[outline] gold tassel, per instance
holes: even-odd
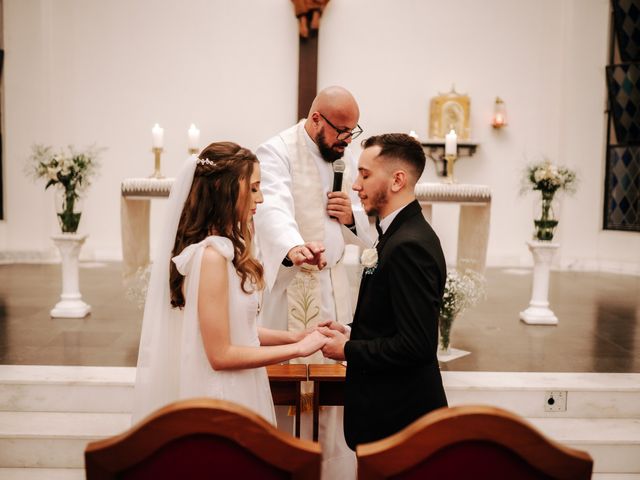
[[[301,413],[307,412],[311,412],[313,409],[313,393],[303,393],[301,396]],[[296,412],[294,406],[290,406],[288,410],[288,416],[295,416]]]

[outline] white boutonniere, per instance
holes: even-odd
[[[377,268],[378,260],[378,253],[376,248],[370,248],[364,250],[361,256],[361,264],[364,268],[364,274],[373,274]]]

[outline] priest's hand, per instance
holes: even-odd
[[[316,265],[320,271],[327,265],[324,253],[325,248],[322,242],[309,242],[291,248],[287,254],[287,257],[294,265],[299,266],[305,264]]]
[[[327,214],[331,217],[337,219],[342,225],[351,225],[355,224],[352,210],[351,201],[347,193],[340,191],[328,192]]]
[[[337,331],[324,327],[322,327],[317,330],[328,338],[328,340],[322,348],[322,350],[324,357],[339,361],[345,361],[344,347],[348,339],[345,335]]]

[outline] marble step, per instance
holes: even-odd
[[[445,372],[442,375],[450,405],[473,404],[487,404],[501,407],[527,417],[566,418],[640,418],[640,374],[555,373],[519,372]],[[128,413],[132,408],[135,368],[127,367],[10,366],[0,366],[0,411],[59,411]],[[566,410],[549,412],[545,408],[548,392],[566,392]]]
[[[63,469],[76,468],[84,468],[83,453],[88,442],[122,433],[130,427],[130,413],[97,413],[29,412],[0,412],[0,467],[59,468]]]
[[[587,419],[564,418],[560,419],[544,418],[528,418],[527,420],[547,436],[552,439],[566,445],[589,452],[594,460],[594,472],[611,473],[631,473],[640,474],[640,419],[595,419],[591,418]]]
[[[5,480],[83,480],[86,478],[84,468],[71,469],[61,468],[0,468],[0,479]]]
[[[83,468],[83,453],[87,442],[121,433],[130,427],[130,415],[113,413],[6,412],[0,412],[0,468]],[[602,473],[640,473],[640,420],[626,419],[569,419],[529,418],[530,422],[546,435],[560,442],[589,452],[595,460],[594,472]]]
[[[28,366],[0,365],[0,411],[98,412],[123,413],[131,412],[133,403],[133,388],[135,380],[135,368],[129,367],[44,366]]]
[[[477,404],[486,404],[503,408],[525,417],[538,418],[625,418],[640,419],[640,374],[612,373],[565,373],[543,372],[442,372],[445,388],[450,405]],[[565,393],[566,411],[546,411],[548,396],[552,393]]]

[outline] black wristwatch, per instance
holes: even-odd
[[[289,259],[288,255],[282,260],[281,264],[286,267],[291,267],[294,265],[292,261]]]

